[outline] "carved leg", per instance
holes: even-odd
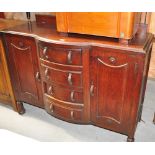
[[[127,137],[127,142],[134,142],[134,138]]]
[[[17,107],[19,115],[20,114],[24,114],[25,112],[25,110],[22,102],[17,101],[16,104],[17,102]]]

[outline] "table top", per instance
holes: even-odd
[[[0,31],[4,29],[6,29],[19,25],[26,23],[26,21],[17,20],[5,19],[0,19]]]

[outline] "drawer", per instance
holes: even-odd
[[[120,51],[112,49],[101,48],[99,47],[94,47],[91,53],[91,55],[93,55],[93,59],[94,58],[99,62],[104,65],[108,67],[122,67],[128,64],[129,62],[129,58],[131,57],[135,57],[135,55],[132,55],[128,54],[125,52]],[[92,56],[90,57],[92,58]]]
[[[41,64],[41,73],[44,80],[48,82],[52,82],[63,85],[71,86],[82,87],[82,71],[75,71],[61,70],[50,67],[43,64]]]
[[[71,105],[64,104],[64,103],[54,99],[55,98],[47,97],[49,96],[44,94],[44,98],[45,108],[48,113],[54,116],[62,119],[67,121],[74,122],[82,122],[82,119],[83,111],[81,106],[77,106],[70,104]]]
[[[51,43],[39,42],[39,52],[40,58],[44,59],[48,61],[61,64],[70,65],[74,65],[81,66],[82,64],[82,49],[80,48],[70,48],[67,46],[63,46],[63,47],[59,45],[56,45]]]
[[[59,86],[61,85],[56,85],[52,84],[44,83],[44,92],[53,97],[60,100],[68,102],[83,104],[83,92],[82,92],[80,88],[80,90],[78,89],[74,90],[76,89],[70,89],[65,87]]]
[[[21,51],[26,51],[32,48],[32,41],[34,41],[34,38],[22,36],[20,35],[12,35],[8,34],[9,38],[10,38],[10,42],[11,46],[15,48],[16,49],[20,50]]]

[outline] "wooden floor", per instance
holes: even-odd
[[[154,41],[152,53],[151,58],[149,72],[149,78],[151,78],[155,79],[155,41]]]

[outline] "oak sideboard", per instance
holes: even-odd
[[[150,59],[152,47],[153,35],[147,32],[143,25],[139,28],[138,32],[128,45],[123,45],[116,39],[96,36],[75,34],[70,34],[67,36],[63,36],[57,32],[55,26],[40,26],[33,22],[30,24],[25,24],[1,31],[1,36],[2,34],[11,81],[16,103],[22,107],[21,113],[24,112],[23,102],[45,109],[49,114],[60,119],[73,123],[88,124],[92,124],[96,126],[114,131],[128,136],[127,141],[134,141],[134,135],[138,121],[140,121],[144,98]]]

